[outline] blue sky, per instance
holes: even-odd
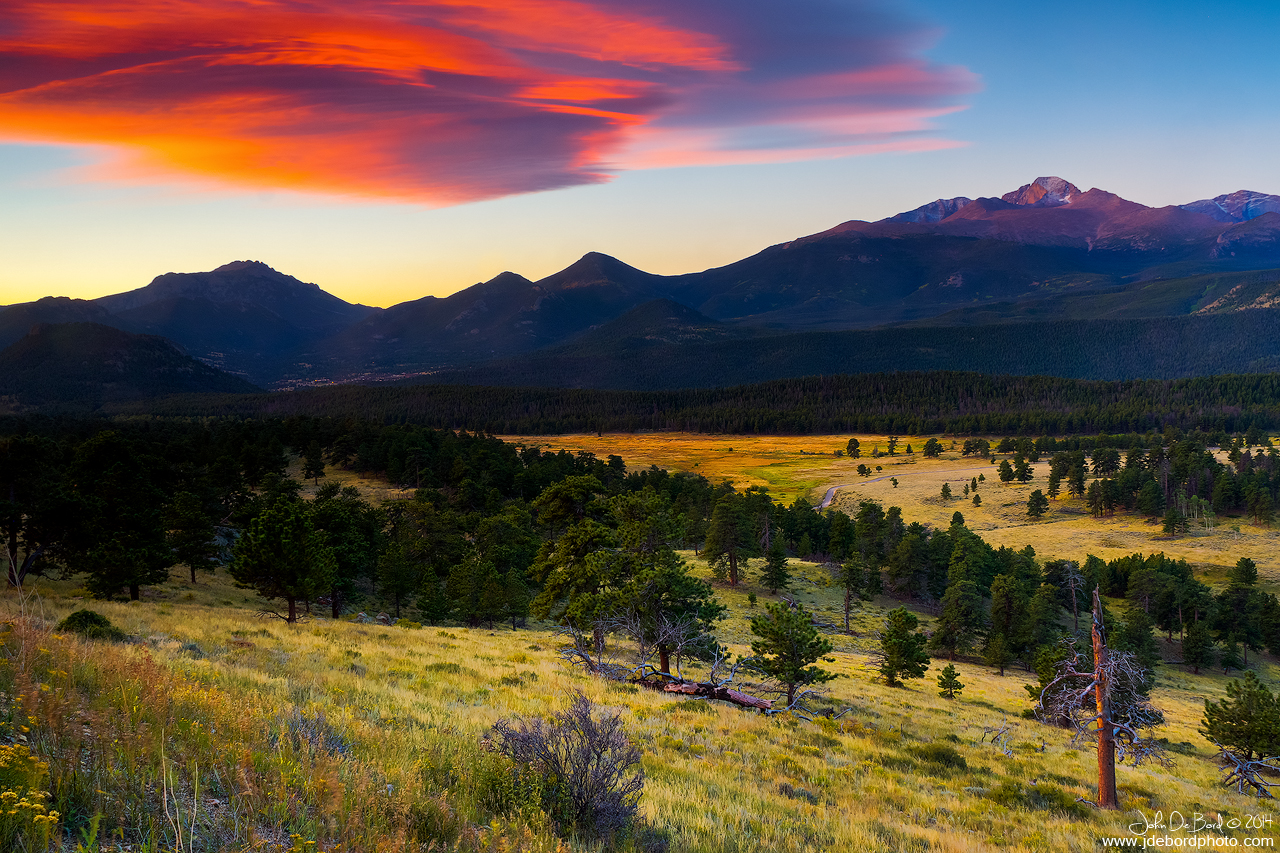
[[[1086,189],[1098,186],[1147,205],[1181,203],[1245,188],[1280,194],[1280,160],[1273,149],[1279,134],[1280,3],[1060,3],[964,2],[858,3],[812,0],[808,12],[816,22],[852,9],[882,39],[865,49],[888,56],[849,58],[850,68],[889,67],[907,56],[948,91],[934,97],[912,90],[906,100],[929,115],[883,134],[891,153],[806,159],[805,149],[830,129],[814,130],[813,116],[776,118],[844,58],[832,51],[827,69],[803,69],[803,33],[760,42],[768,34],[723,18],[687,26],[722,29],[723,43],[771,69],[766,82],[735,90],[693,88],[678,74],[658,81],[683,112],[645,113],[673,167],[648,167],[636,156],[609,181],[523,193],[519,144],[494,156],[504,168],[493,196],[439,207],[436,199],[356,197],[337,189],[273,185],[270,177],[237,183],[176,172],[114,167],[122,147],[111,137],[59,132],[46,139],[0,109],[0,136],[25,141],[0,145],[0,305],[50,295],[90,297],[137,287],[163,272],[205,270],[232,260],[257,259],[351,300],[379,305],[449,293],[509,269],[535,279],[564,267],[588,251],[602,251],[648,271],[671,274],[716,266],[848,219],[877,219],[940,197],[998,195],[1042,175],[1057,174]],[[794,161],[712,165],[730,146],[703,142],[707,130],[723,131],[722,105],[783,92],[760,110],[790,133],[806,133]],[[813,108],[827,117],[867,109],[853,82],[850,94]],[[441,173],[462,167],[476,143],[464,141],[424,156],[450,158]],[[66,105],[64,116],[96,115],[96,105],[81,98]],[[0,64],[0,88],[8,92],[26,84]],[[650,0],[642,9],[662,14],[662,0]]]

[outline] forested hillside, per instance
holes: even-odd
[[[545,434],[592,431],[675,430],[712,433],[787,434],[870,432],[910,435],[936,433],[1019,435],[1054,435],[1160,431],[1167,428],[1239,431],[1280,426],[1280,376],[1269,374],[1206,377],[1167,381],[1096,382],[1039,376],[1025,377],[946,372],[905,373],[805,377],[731,388],[651,392],[502,388],[443,385],[411,386],[335,386],[268,395],[181,396],[144,405],[114,407],[116,413],[187,417],[220,416],[251,417],[325,416],[483,431],[494,434]]]
[[[1280,310],[1260,309],[1233,313],[1136,319],[1068,320],[980,325],[775,334],[735,327],[711,326],[723,339],[708,339],[707,327],[691,321],[682,340],[675,328],[642,329],[602,327],[579,342],[465,369],[431,375],[428,381],[480,385],[650,390],[721,387],[810,375],[946,370],[1104,380],[1137,379],[1171,379],[1229,373],[1264,373],[1280,369]]]
[[[97,323],[36,324],[22,339],[0,351],[0,404],[8,409],[41,407],[89,412],[106,402],[145,400],[168,394],[191,393],[245,393],[259,390],[251,383],[187,356],[165,338],[149,335],[136,335]]]

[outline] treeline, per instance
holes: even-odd
[[[324,606],[336,616],[365,599],[400,609],[404,604],[431,620],[454,618],[471,623],[527,614],[533,591],[526,576],[550,531],[592,501],[638,491],[658,495],[684,538],[701,536],[717,495],[730,487],[714,487],[703,478],[652,470],[626,473],[621,459],[520,447],[489,436],[420,427],[302,418],[256,421],[103,421],[35,418],[5,421],[0,432],[0,535],[5,541],[9,583],[18,586],[31,574],[81,576],[94,596],[139,598],[144,587],[164,582],[179,565],[192,575],[225,565],[239,584],[258,591],[296,618],[300,607]],[[323,482],[326,466],[336,465],[416,488],[415,498],[374,506],[355,489]],[[285,475],[294,458],[319,488],[312,500],[301,497],[302,484]]]
[[[367,420],[383,424],[413,424],[442,429],[464,429],[494,434],[534,435],[594,431],[621,432],[655,430],[750,434],[819,434],[863,432],[915,435],[937,434],[1034,436],[1140,433],[1170,429],[1237,432],[1280,427],[1280,374],[1240,375],[1185,379],[1098,382],[1038,376],[998,376],[954,372],[904,373],[816,376],[729,388],[650,392],[508,388],[442,385],[386,386],[335,386],[268,395],[178,397],[112,412],[180,417],[283,418],[301,416]]]

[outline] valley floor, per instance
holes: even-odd
[[[1040,521],[1027,516],[1027,499],[1035,489],[1047,490],[1048,458],[1033,465],[1035,478],[1027,484],[1000,484],[996,465],[949,448],[937,459],[925,459],[920,451],[928,437],[902,437],[897,456],[870,457],[874,448],[887,453],[887,435],[775,436],[711,435],[684,433],[562,435],[538,437],[503,437],[507,441],[540,445],[546,449],[591,452],[602,458],[612,453],[622,456],[631,471],[651,466],[701,474],[713,482],[728,480],[738,487],[767,486],[774,497],[788,504],[802,496],[819,507],[835,488],[829,505],[853,515],[860,500],[870,499],[902,509],[903,519],[945,528],[956,510],[963,514],[966,525],[994,547],[1034,548],[1038,559],[1083,559],[1089,553],[1108,561],[1128,554],[1162,552],[1176,559],[1187,559],[1208,582],[1220,581],[1241,556],[1256,561],[1263,584],[1280,590],[1280,528],[1255,526],[1249,518],[1220,516],[1214,529],[1174,539],[1163,535],[1160,523],[1124,511],[1101,519],[1092,518],[1081,499],[1058,498]],[[987,478],[978,486],[982,504],[976,508],[961,489],[981,472]],[[835,457],[834,450],[845,448],[851,437],[861,441],[861,458]],[[954,497],[946,502],[940,497],[943,483],[949,483]],[[870,478],[857,475],[857,466],[865,464],[873,470]],[[907,444],[913,445],[914,454],[902,452]]]

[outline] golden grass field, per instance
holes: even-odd
[[[1260,574],[1271,586],[1280,586],[1280,529],[1255,527],[1248,518],[1220,517],[1213,532],[1176,539],[1164,538],[1160,524],[1124,512],[1104,519],[1092,519],[1080,499],[1052,501],[1048,513],[1037,522],[1026,515],[1026,501],[1033,489],[1046,489],[1048,466],[1046,457],[1034,466],[1035,480],[1025,485],[999,483],[995,465],[948,449],[937,459],[925,459],[919,451],[928,437],[902,438],[900,448],[913,443],[916,453],[869,459],[872,448],[888,451],[887,435],[788,436],[705,435],[685,433],[638,433],[597,436],[592,434],[505,439],[555,450],[588,451],[600,456],[621,455],[631,471],[654,465],[674,471],[698,472],[713,482],[728,480],[740,488],[762,485],[785,504],[804,496],[817,505],[830,487],[839,486],[832,507],[854,513],[860,500],[871,499],[902,509],[904,519],[945,528],[956,510],[963,513],[968,527],[994,546],[1033,547],[1039,559],[1083,559],[1089,552],[1107,560],[1130,554],[1160,552],[1189,561],[1211,581],[1220,579],[1228,567],[1246,555],[1257,562]],[[975,508],[961,487],[982,472],[987,478],[980,486],[981,506]],[[851,437],[859,438],[863,455],[861,459],[836,458],[833,451],[844,448]],[[882,468],[864,479],[855,472],[859,464]],[[942,483],[950,483],[955,498],[944,503],[940,496]],[[947,448],[952,441],[939,437]]]
[[[858,604],[852,636],[835,633],[829,706],[850,711],[835,721],[762,716],[727,704],[682,698],[595,680],[559,664],[553,628],[388,627],[314,617],[296,627],[255,615],[265,603],[218,572],[192,584],[175,571],[174,579],[130,604],[90,601],[74,581],[35,579],[26,599],[9,592],[0,604],[9,628],[0,679],[9,681],[17,739],[48,750],[74,745],[80,762],[51,769],[71,779],[103,813],[131,815],[132,826],[151,827],[151,843],[99,836],[100,849],[333,851],[486,850],[593,850],[591,843],[557,840],[543,821],[496,781],[502,770],[481,740],[496,720],[563,709],[573,689],[620,713],[643,750],[647,780],[641,808],[646,821],[668,833],[671,851],[1089,851],[1155,811],[1241,818],[1273,812],[1269,805],[1219,787],[1211,747],[1197,732],[1205,698],[1221,698],[1228,679],[1219,672],[1194,675],[1179,665],[1160,666],[1153,698],[1169,722],[1157,735],[1179,746],[1175,767],[1118,768],[1122,813],[1102,813],[1075,803],[1096,798],[1096,763],[1089,745],[1072,744],[1064,731],[1021,718],[1032,675],[1015,667],[1002,677],[983,665],[958,662],[964,692],[953,701],[937,695],[937,661],[925,678],[896,689],[882,685],[869,652],[890,600]],[[856,484],[840,501],[866,496],[902,506],[905,519],[945,525],[956,508],[993,544],[1033,545],[1042,557],[1163,550],[1209,568],[1249,552],[1275,581],[1274,533],[1242,526],[1240,538],[1219,531],[1198,541],[1160,541],[1142,521],[1088,519],[1059,501],[1044,522],[1029,525],[1016,511],[1032,487],[1005,488],[988,476],[981,509],[959,499],[945,506],[933,499],[945,478],[957,483],[975,463],[947,454],[937,462],[916,458],[868,460],[901,481]],[[551,446],[622,454],[632,468],[652,463],[746,484],[760,482],[782,498],[819,495],[830,485],[856,482],[855,463],[830,456],[848,437],[771,438],[667,436],[582,436],[540,440]],[[739,653],[748,652],[750,618],[774,597],[757,585],[754,560],[741,587],[715,586],[729,613],[717,633]],[[841,598],[823,566],[792,561],[795,595],[821,622],[840,623]],[[86,605],[106,615],[138,642],[121,645],[54,634],[46,627]],[[289,739],[287,721],[319,717],[351,747],[339,756]],[[925,744],[952,745],[968,766],[940,764],[919,750]],[[1013,757],[992,748],[983,730],[1009,722]],[[1278,834],[1242,829],[1214,831],[1243,841]],[[1273,684],[1280,673],[1269,658],[1258,671]],[[709,578],[707,565],[686,552],[695,573]],[[406,835],[409,824],[435,841]]]

